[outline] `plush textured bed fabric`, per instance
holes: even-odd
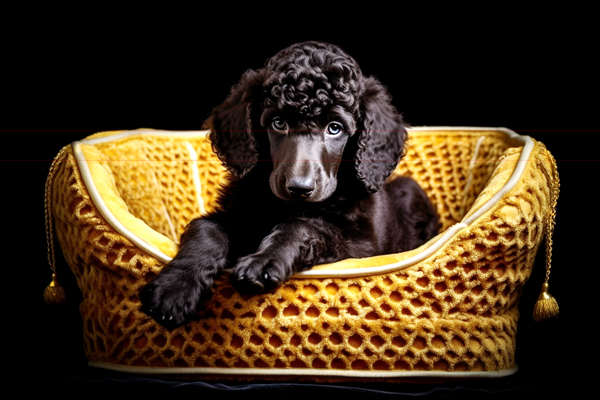
[[[411,176],[423,187],[441,215],[442,227],[438,236],[417,249],[408,252],[317,266],[290,279],[275,292],[251,297],[239,295],[223,275],[214,285],[212,298],[204,304],[197,320],[169,332],[139,310],[138,291],[159,273],[177,250],[178,237],[191,219],[211,209],[217,188],[227,178],[204,132],[125,131],[100,133],[65,147],[65,158],[57,161],[50,203],[58,240],[83,295],[82,312],[85,353],[91,365],[128,372],[213,377],[239,377],[269,379],[288,377],[328,380],[347,378],[388,380],[417,377],[495,377],[515,372],[515,348],[519,298],[545,233],[552,185],[552,156],[541,143],[504,129],[480,128],[422,128],[410,130],[407,154],[395,173]]]

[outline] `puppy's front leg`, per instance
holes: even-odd
[[[272,290],[278,287],[294,273],[307,269],[316,264],[336,261],[347,257],[347,250],[340,229],[319,219],[301,219],[277,225],[262,241],[256,253],[240,258],[230,279],[235,288],[242,293],[249,294],[256,294]]]
[[[140,293],[140,299],[142,303],[142,310],[164,326],[170,329],[185,323],[197,312],[199,303],[209,294],[215,277],[219,271],[226,266],[229,247],[229,240],[224,228],[216,222],[207,218],[195,219],[189,224],[181,238],[181,245],[178,254],[161,272],[157,277],[143,288]]]

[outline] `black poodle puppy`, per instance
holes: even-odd
[[[163,271],[141,291],[142,309],[160,323],[170,328],[183,324],[195,315],[202,300],[209,295],[215,277],[220,271],[230,269],[230,282],[240,293],[257,294],[276,289],[294,273],[310,268],[316,264],[404,251],[417,247],[436,234],[439,226],[437,215],[423,190],[412,179],[400,177],[385,184],[403,154],[406,132],[402,119],[392,104],[386,88],[375,78],[363,76],[356,61],[336,46],[317,42],[306,42],[286,48],[267,61],[264,68],[246,72],[224,103],[215,108],[207,122],[214,151],[231,174],[232,180],[220,193],[217,211],[192,221],[182,236],[179,253]]]

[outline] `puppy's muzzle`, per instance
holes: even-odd
[[[286,188],[291,197],[295,199],[307,199],[314,192],[316,185],[315,181],[310,177],[292,177],[287,181]]]

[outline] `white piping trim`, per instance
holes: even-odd
[[[466,212],[466,204],[467,198],[473,179],[473,172],[478,159],[481,146],[483,142],[488,136],[482,135],[477,141],[475,147],[472,158],[470,161],[469,166],[467,181],[464,188],[463,193],[463,203],[461,207],[461,213],[464,215]]]
[[[451,238],[461,230],[468,226],[463,223],[457,223],[446,230],[438,240],[428,248],[414,256],[398,262],[381,266],[338,270],[321,270],[315,269],[309,270],[293,275],[293,277],[313,278],[342,277],[355,277],[379,274],[395,270],[403,269],[411,265],[415,264],[424,260],[432,255],[448,242]]]
[[[84,139],[79,142],[91,145],[113,141],[119,140],[125,138],[132,136],[136,136],[142,134],[146,134],[160,136],[166,136],[185,137],[203,135],[208,135],[209,131],[208,130],[188,131],[172,131],[160,130],[144,129],[135,130],[125,131],[117,134],[100,137],[96,138]]]
[[[512,190],[519,180],[525,168],[533,150],[534,144],[532,139],[528,136],[523,136],[505,128],[473,127],[420,127],[408,129],[415,132],[426,131],[501,131],[523,146],[519,161],[507,183],[481,207],[468,218],[450,228],[434,243],[428,248],[422,252],[402,261],[382,266],[337,270],[307,270],[292,276],[296,278],[353,277],[384,273],[406,268],[419,262],[429,257],[449,241],[463,229],[467,227],[491,208],[507,193]],[[79,143],[94,144],[116,140],[135,135],[144,134],[167,136],[191,136],[208,133],[208,131],[187,131],[183,132],[150,130],[133,130],[114,135],[92,139],[87,139],[73,143],[74,152],[84,181],[92,199],[103,216],[118,232],[129,239],[139,247],[165,264],[173,259],[147,243],[126,229],[107,208],[93,183],[86,160],[79,149]]]
[[[411,127],[406,130],[411,131],[419,132],[420,131],[500,131],[508,134],[513,138],[520,137],[524,136],[517,134],[513,131],[507,128],[501,127],[491,127],[453,126],[422,126],[420,127]]]
[[[185,144],[190,156],[189,157],[191,161],[192,173],[193,182],[196,192],[196,199],[201,215],[204,215],[206,212],[203,199],[201,195],[201,186],[200,175],[197,163],[198,159],[197,153],[193,147],[189,142],[185,142]]]
[[[167,223],[169,227],[169,232],[170,230],[172,240],[177,244],[179,244],[179,239],[176,232],[175,227],[169,214],[168,210],[166,206],[163,201],[162,206],[163,204],[163,213],[166,219]]]
[[[303,376],[353,378],[379,378],[383,379],[402,378],[496,378],[508,376],[517,372],[518,366],[502,370],[457,372],[441,371],[373,371],[333,370],[302,368],[292,368],[288,369],[282,368],[248,368],[174,367],[141,367],[125,366],[95,361],[91,361],[87,364],[92,367],[127,373],[154,375],[205,375],[262,376],[266,377],[285,376]]]
[[[179,239],[176,230],[169,213],[168,208],[164,201],[161,201],[161,202],[163,209],[163,214],[167,222],[171,236],[172,240],[178,244],[179,244]],[[155,187],[159,188],[160,187],[160,183],[159,183],[156,175],[156,171],[152,171],[154,172],[152,176],[154,181]],[[160,193],[155,194],[159,197],[160,197]]]

